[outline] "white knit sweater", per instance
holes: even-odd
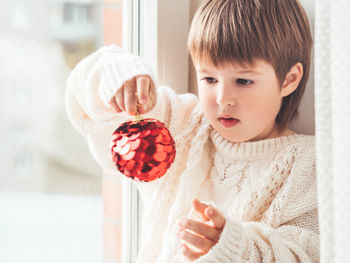
[[[135,184],[140,192],[145,208],[143,220],[141,248],[138,257],[137,263],[176,263],[189,262],[178,249],[181,242],[176,236],[177,220],[182,217],[189,216],[194,217],[191,208],[192,199],[197,198],[216,207],[226,218],[226,223],[218,243],[205,255],[193,262],[199,263],[240,262],[319,262],[319,246],[317,200],[317,185],[315,165],[315,147],[314,136],[298,134],[252,142],[232,143],[220,136],[208,123],[199,106],[197,97],[192,94],[177,95],[172,89],[165,87],[157,87],[157,103],[153,110],[144,117],[156,118],[164,122],[174,137],[177,152],[175,160],[165,176],[152,182]],[[140,58],[126,52],[115,46],[109,46],[102,48],[81,61],[72,72],[68,81],[66,96],[66,104],[68,115],[73,125],[87,140],[91,153],[102,168],[116,175],[120,175],[112,161],[110,150],[111,136],[114,130],[123,122],[131,118],[124,113],[117,113],[107,104],[124,81],[136,75],[146,74],[151,76],[156,84],[156,79],[148,65]]]

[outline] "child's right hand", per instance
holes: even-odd
[[[117,92],[110,102],[111,106],[118,112],[126,112],[131,115],[136,115],[137,113],[144,114],[148,112],[155,106],[156,102],[156,95],[155,86],[151,78],[147,75],[139,75],[130,80],[125,81],[122,86]]]

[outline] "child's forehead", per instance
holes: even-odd
[[[215,71],[219,71],[224,70],[229,68],[237,71],[246,72],[259,72],[257,71],[262,70],[267,66],[271,66],[271,63],[261,59],[255,59],[251,62],[239,61],[238,60],[224,61],[220,63],[215,64],[211,61],[210,60],[206,60],[196,61],[194,64],[197,72],[202,72],[204,73],[209,72],[215,70]]]

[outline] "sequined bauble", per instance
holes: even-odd
[[[113,161],[120,172],[138,182],[147,182],[152,181],[163,176],[174,160],[176,154],[174,141],[169,131],[162,122],[154,119],[145,119],[141,120],[125,122],[119,126],[112,136],[112,147],[111,149]]]

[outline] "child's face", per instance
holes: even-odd
[[[232,142],[253,141],[276,137],[278,133],[275,119],[279,111],[283,98],[275,72],[272,65],[262,60],[256,60],[254,66],[245,66],[237,64],[226,63],[218,67],[208,64],[197,64],[196,68],[198,83],[198,92],[200,103],[205,115],[215,130],[222,136]]]

